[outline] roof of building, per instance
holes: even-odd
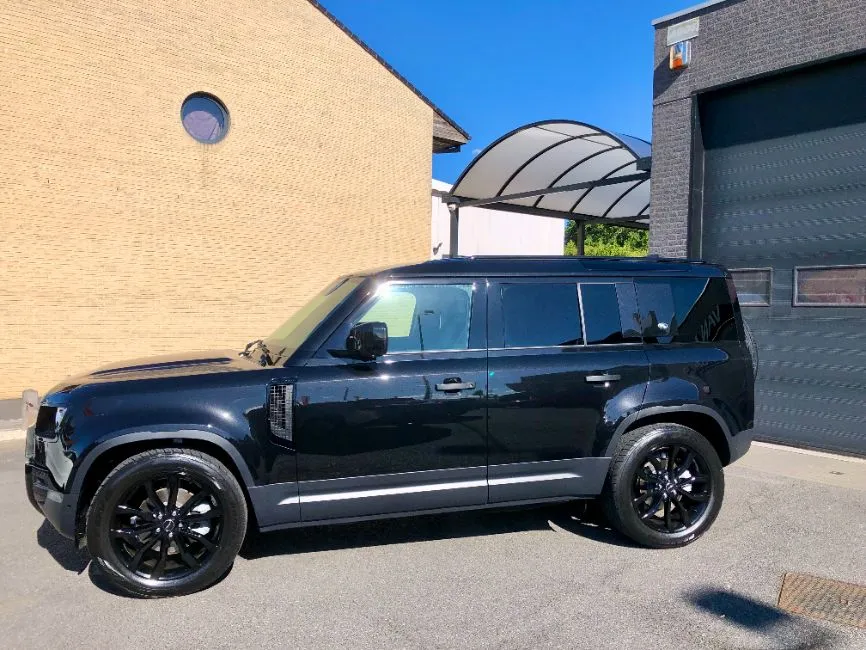
[[[484,149],[467,167],[454,184],[452,194],[469,203],[482,201],[515,207],[563,218],[589,218],[646,222],[650,213],[650,174],[646,171],[651,155],[651,144],[645,140],[615,133],[578,121],[561,119],[537,122],[520,127],[506,134]]]
[[[316,0],[307,0],[315,7],[405,85],[434,111],[433,138],[433,149],[434,153],[447,151],[466,143],[471,139],[470,135],[463,129],[415,86],[404,77],[377,53],[365,43],[345,25]]]
[[[465,276],[503,276],[612,275],[671,275],[707,277],[717,277],[725,275],[721,267],[700,261],[659,257],[655,256],[639,258],[623,257],[613,258],[561,256],[474,256],[437,259],[415,264],[372,270],[365,274],[386,277]]]
[[[697,12],[715,5],[731,1],[729,0],[708,0],[701,3],[667,15],[663,16],[652,21],[651,25],[656,26],[676,19],[683,18]]]

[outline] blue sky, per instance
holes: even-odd
[[[434,177],[452,183],[476,152],[504,133],[520,125],[541,119],[568,118],[590,123],[606,129],[650,139],[653,35],[651,20],[696,4],[698,0],[323,0],[319,1],[470,134],[473,139],[457,154],[434,155]]]

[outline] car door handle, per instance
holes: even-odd
[[[446,392],[455,392],[465,390],[470,390],[475,388],[475,382],[462,382],[459,378],[455,380],[448,380],[435,386],[436,390]]]
[[[591,383],[604,383],[618,381],[621,379],[621,376],[617,374],[602,374],[598,375],[587,375],[585,378],[586,382]]]

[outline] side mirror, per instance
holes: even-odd
[[[351,329],[346,341],[346,348],[349,356],[363,360],[369,361],[386,354],[388,347],[388,333],[387,324],[383,322],[368,322],[357,324]]]

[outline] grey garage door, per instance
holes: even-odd
[[[743,302],[767,304],[743,307],[744,315],[754,331],[760,351],[761,363],[756,396],[756,429],[761,437],[809,446],[866,454],[866,90],[866,60],[856,59],[813,68],[699,97],[700,131],[703,149],[703,206],[693,214],[694,249],[705,258],[742,271],[734,274]]]

